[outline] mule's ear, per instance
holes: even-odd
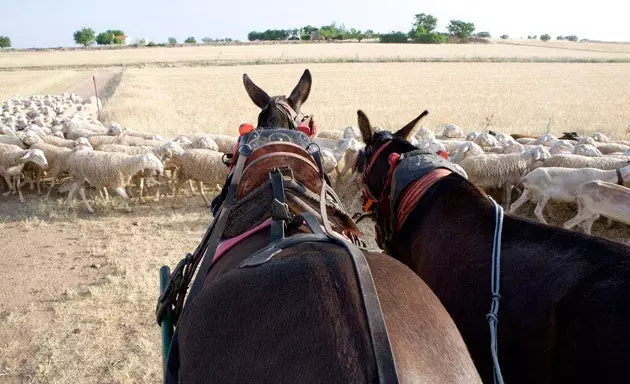
[[[366,114],[361,110],[357,110],[358,120],[358,125],[364,142],[368,147],[372,142],[374,131],[372,127]]]
[[[300,108],[302,104],[306,101],[310,93],[311,86],[312,80],[310,72],[308,69],[306,69],[300,79],[298,83],[291,93],[287,100],[290,106],[298,113],[300,112]]]
[[[414,119],[401,129],[394,133],[394,136],[402,138],[406,140],[410,140],[413,136],[416,129],[420,127],[419,123],[425,116],[430,113],[426,110],[419,115],[419,116]]]
[[[268,94],[259,87],[249,78],[247,74],[243,74],[243,80],[245,88],[249,96],[254,103],[261,109],[265,107],[269,102],[271,98]]]

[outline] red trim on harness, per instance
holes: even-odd
[[[239,243],[255,233],[256,233],[270,226],[273,219],[269,218],[262,223],[248,230],[240,235],[229,239],[222,242],[218,245],[215,253],[212,260],[212,264],[216,263],[222,256]]]
[[[441,150],[437,152],[437,156],[438,155],[443,158],[443,159],[448,160],[449,155],[448,152]]]
[[[246,134],[249,133],[255,129],[255,128],[252,124],[248,123],[242,123],[239,127],[239,135],[241,136]]]
[[[433,170],[423,177],[415,181],[403,191],[400,201],[395,219],[395,227],[396,231],[400,230],[410,214],[421,199],[424,194],[431,186],[444,177],[452,173],[449,169],[439,168]]]

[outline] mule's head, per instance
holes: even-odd
[[[302,104],[306,101],[310,93],[312,80],[310,72],[307,68],[289,96],[271,96],[259,87],[251,80],[247,74],[243,74],[243,80],[246,91],[251,99],[261,110],[258,116],[258,120],[257,127],[272,128],[298,129],[301,123],[305,120],[304,116],[300,112]]]
[[[392,153],[403,153],[418,149],[409,141],[421,126],[420,122],[429,113],[426,110],[403,127],[392,134],[390,131],[383,130],[376,132],[365,113],[358,109],[358,124],[364,141],[366,145],[364,149],[357,158],[354,169],[363,174],[364,187],[365,191],[372,200],[379,200],[383,192],[390,169],[389,158]]]

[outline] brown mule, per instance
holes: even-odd
[[[628,383],[630,372],[630,247],[600,238],[534,222],[506,214],[503,219],[500,266],[500,308],[498,312],[498,356],[505,383]],[[375,132],[365,114],[358,110],[358,121],[366,147],[358,165],[364,172],[366,207],[374,216],[381,243],[387,253],[410,267],[429,285],[447,309],[461,332],[484,382],[492,383],[493,374],[487,316],[492,299],[491,278],[494,231],[497,224],[494,205],[483,192],[432,154],[413,152],[418,149],[408,142],[426,111],[397,132]],[[442,164],[406,172],[400,179],[399,166],[430,163]],[[395,161],[402,154],[405,161]]]
[[[213,260],[208,273],[198,272],[200,289],[194,298],[189,297],[177,324],[178,340],[170,351],[179,359],[179,381],[187,383],[268,382],[282,383],[481,383],[479,376],[457,329],[440,302],[424,282],[403,264],[383,254],[361,250],[339,235],[353,232],[356,227],[336,197],[318,175],[321,190],[310,190],[306,179],[312,177],[302,169],[314,166],[321,171],[318,155],[309,148],[295,148],[283,142],[264,144],[249,154],[244,150],[240,153],[230,189],[236,198],[233,202],[229,194],[217,218],[214,229],[225,223],[216,253],[209,247],[203,263]],[[250,166],[258,174],[271,175],[267,180],[261,178],[241,190],[242,197],[236,196],[243,170]],[[389,352],[395,364],[394,376],[382,374],[382,361]],[[291,169],[280,169],[287,157],[300,156],[300,160],[291,164]],[[380,315],[387,326],[383,329],[374,325]],[[388,344],[376,344],[385,334]],[[364,267],[360,267],[359,258],[368,260]],[[375,297],[365,296],[374,287]],[[322,236],[337,240],[321,242]],[[378,313],[374,312],[374,299],[378,304]],[[309,215],[310,210],[319,212],[319,216]]]

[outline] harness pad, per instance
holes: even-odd
[[[423,177],[434,169],[443,168],[447,169],[466,178],[450,161],[444,159],[438,155],[421,150],[415,150],[401,155],[400,159],[392,175],[390,198],[390,209],[393,216],[395,213],[395,205],[405,188],[415,181]]]

